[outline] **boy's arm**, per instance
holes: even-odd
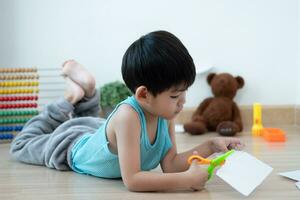
[[[161,163],[162,170],[167,173],[172,172],[181,172],[186,170],[190,167],[189,166],[187,162],[189,156],[193,155],[193,152],[196,151],[199,155],[203,157],[207,157],[216,152],[225,152],[231,149],[236,148],[234,149],[239,149],[243,148],[244,144],[237,138],[231,137],[218,137],[212,138],[197,146],[185,152],[181,153],[177,153],[175,138],[175,126],[173,121],[170,121],[169,126],[169,132],[173,145],[173,146],[169,151]]]
[[[132,191],[154,191],[169,190],[188,189],[192,188],[194,189],[198,189],[202,188],[207,179],[206,171],[197,168],[200,167],[195,165],[192,169],[192,166],[188,171],[180,173],[169,173],[169,174],[141,171],[140,166],[140,134],[141,130],[139,118],[137,114],[133,109],[126,106],[119,107],[119,109],[114,120],[114,129],[116,134],[118,153],[119,160],[122,177],[124,183],[127,188]]]
[[[211,142],[212,141],[208,140],[201,144],[185,152],[179,153],[177,153],[177,148],[175,138],[175,125],[173,120],[169,121],[169,132],[171,140],[173,145],[171,149],[170,149],[165,157],[161,162],[161,166],[162,170],[166,173],[175,172],[181,172],[186,170],[189,168],[189,164],[187,163],[188,157],[194,154],[192,153],[196,150],[199,155],[203,157],[207,157],[214,153],[211,147]]]

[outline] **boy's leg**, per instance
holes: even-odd
[[[18,160],[27,163],[39,165],[45,165],[45,155],[47,147],[48,142],[52,134],[51,133],[61,124],[69,119],[69,114],[73,111],[74,107],[63,99],[59,99],[59,100],[51,104],[47,105],[43,111],[39,115],[34,117],[26,123],[23,129],[15,138],[12,142],[10,151],[13,157]]]
[[[74,116],[75,117],[90,116],[95,117],[99,117],[99,113],[100,109],[99,104],[100,97],[99,99],[99,94],[95,88],[95,80],[93,76],[80,64],[73,60],[68,60],[70,61],[66,61],[63,65],[63,75],[64,75],[69,78],[76,83],[82,88],[83,88],[85,94],[84,98],[75,105]]]
[[[65,98],[62,98],[55,102],[46,106],[44,110],[37,116],[33,117],[31,120],[26,123],[23,129],[15,138],[12,142],[10,151],[13,157],[18,160],[24,162],[32,164],[41,165],[46,165],[50,167],[56,167],[54,166],[49,166],[50,161],[51,163],[51,158],[49,158],[49,153],[52,154],[54,150],[61,150],[69,146],[64,146],[67,142],[62,142],[64,138],[60,138],[61,142],[56,145],[63,145],[63,146],[57,148],[52,146],[51,145],[55,139],[52,133],[56,131],[57,127],[58,127],[69,119],[69,114],[73,112],[74,108],[73,104],[74,104],[83,98],[84,93],[82,89],[76,84],[70,80],[66,78],[67,84],[67,88],[65,92]],[[69,141],[69,143],[73,141]]]
[[[74,113],[74,117],[81,117],[86,116],[99,117],[100,108],[99,105],[100,98],[99,97],[99,93],[97,90],[92,97],[85,97],[75,105]]]
[[[65,62],[62,67],[62,71],[63,75],[68,77],[73,81],[79,85],[84,91],[85,92],[85,96],[89,98],[89,97],[93,97],[96,90],[95,89],[95,80],[91,73],[88,72],[82,65],[77,62],[73,60],[69,60]]]

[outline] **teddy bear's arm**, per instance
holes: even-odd
[[[207,98],[201,102],[201,103],[193,114],[192,119],[196,118],[201,115],[202,115],[203,112],[210,103],[211,102],[213,98],[211,97],[209,98]]]
[[[236,103],[233,103],[233,122],[235,122],[238,126],[240,130],[238,131],[242,131],[243,127],[241,116],[240,111]]]

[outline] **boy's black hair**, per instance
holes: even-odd
[[[122,64],[122,76],[128,88],[134,93],[137,87],[144,85],[154,96],[174,86],[178,86],[183,83],[186,89],[195,81],[195,66],[192,58],[185,47],[179,39],[171,33],[164,31],[155,31],[143,36],[130,45],[123,57]]]

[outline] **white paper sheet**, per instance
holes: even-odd
[[[184,131],[183,125],[181,124],[176,124],[175,127],[175,132],[178,133],[183,133]]]
[[[279,175],[292,179],[296,181],[300,181],[300,170],[295,170],[297,171],[292,171],[279,173]]]
[[[238,191],[247,197],[258,185],[260,185],[265,178],[270,174],[273,168],[245,152],[240,151],[236,151],[227,158],[225,164],[218,170],[216,174],[226,182]]]
[[[296,185],[299,190],[300,190],[300,182],[296,182]]]

